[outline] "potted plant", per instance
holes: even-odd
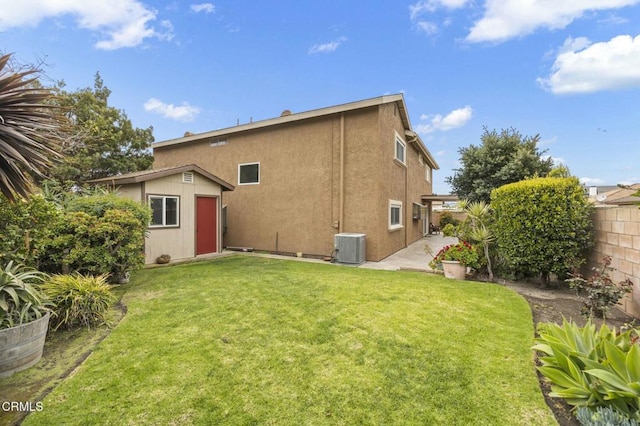
[[[0,378],[10,376],[15,372],[23,370],[36,364],[41,358],[49,320],[50,312],[48,307],[50,304],[37,285],[46,279],[46,274],[9,262],[4,268],[0,269]]]
[[[441,264],[445,277],[457,279],[465,279],[467,267],[476,267],[479,260],[478,250],[470,244],[464,241],[461,241],[456,244],[448,245],[444,247],[440,250],[429,264],[432,269],[438,269]]]

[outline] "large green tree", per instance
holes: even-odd
[[[73,134],[66,141],[63,147],[66,158],[64,162],[52,170],[50,178],[62,184],[80,184],[91,179],[148,169],[154,163],[150,147],[154,140],[152,127],[142,129],[134,127],[124,111],[109,105],[108,100],[111,92],[105,85],[98,72],[95,79],[93,88],[86,88],[71,92],[64,90],[64,82],[58,83],[59,103],[67,112],[73,124]]]
[[[536,176],[544,177],[550,172],[553,166],[553,160],[549,158],[543,158],[544,151],[540,151],[538,147],[540,136],[524,136],[514,129],[504,129],[499,133],[495,130],[489,131],[486,127],[481,137],[481,146],[470,145],[459,149],[461,167],[454,170],[454,175],[444,179],[452,187],[452,192],[462,199],[466,199],[470,201],[483,201],[489,204],[491,191],[503,185],[519,181],[526,178]]]
[[[56,105],[52,102],[53,96],[51,90],[45,89],[38,83],[39,69],[28,66],[15,72],[10,65],[11,54],[0,55],[0,191],[8,201],[14,201],[19,197],[28,197],[34,189],[33,181],[38,179],[48,172],[53,160],[59,158],[59,148],[66,120]]]

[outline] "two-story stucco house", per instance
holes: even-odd
[[[156,167],[167,167],[184,164],[196,164],[235,186],[235,190],[225,195],[227,221],[226,246],[250,247],[254,249],[330,257],[334,248],[334,234],[339,233],[366,233],[366,259],[377,262],[422,237],[428,231],[430,206],[428,199],[432,191],[432,172],[438,165],[417,134],[412,131],[403,95],[390,95],[299,113],[284,111],[280,117],[155,143],[153,147]]]

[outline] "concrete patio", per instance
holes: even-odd
[[[430,271],[428,263],[441,248],[447,245],[457,243],[458,239],[454,237],[446,237],[441,234],[432,234],[424,237],[405,248],[378,262],[366,262],[359,267],[363,268],[389,270],[407,270]]]

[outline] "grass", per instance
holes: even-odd
[[[90,354],[92,348],[110,332],[110,328],[104,327],[89,329],[61,330],[47,335],[42,359],[35,366],[14,374],[7,378],[0,379],[0,403],[14,401],[31,402],[33,403],[60,383],[65,376],[69,374],[72,370]],[[20,411],[6,411],[0,409],[0,425],[16,424],[24,417],[25,413]],[[124,314],[117,308],[112,310],[109,322],[117,322]]]
[[[538,425],[556,424],[543,399],[534,370],[532,346],[534,328],[527,302],[510,290],[496,285],[448,280],[424,273],[379,271],[242,256],[235,256],[215,261],[141,271],[125,288],[124,302],[128,307],[127,315],[78,370],[45,398],[43,411],[28,415],[24,425],[79,424],[237,424],[411,424]]]

